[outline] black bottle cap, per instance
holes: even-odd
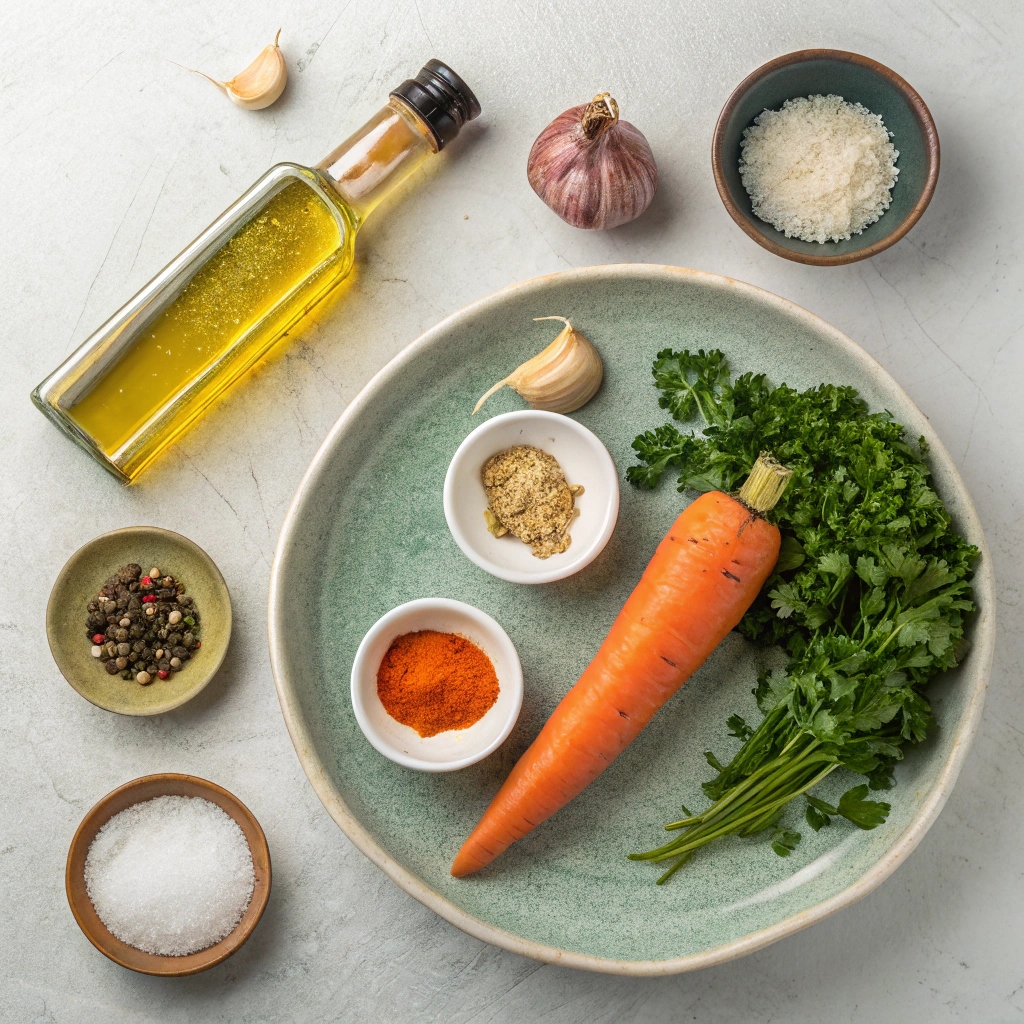
[[[465,82],[450,68],[439,60],[433,59],[427,62],[417,76],[404,82],[389,94],[404,101],[420,115],[430,129],[440,149],[455,138],[465,123],[477,117],[481,111],[480,103]]]

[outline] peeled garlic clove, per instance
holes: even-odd
[[[287,69],[284,57],[278,45],[281,30],[278,30],[274,43],[266,46],[248,67],[228,81],[222,82],[201,72],[197,72],[217,86],[237,105],[250,110],[262,109],[274,103],[281,95],[287,82]]]
[[[569,320],[562,317],[535,317],[536,321],[557,320],[566,325],[553,342],[538,354],[522,364],[508,376],[489,389],[476,404],[473,413],[477,412],[492,394],[507,385],[517,391],[533,408],[566,414],[581,407],[592,398],[599,388],[603,378],[603,365],[600,355],[590,341],[573,328]]]
[[[620,121],[617,102],[607,93],[601,93],[588,104],[574,107],[560,115],[542,132],[533,145],[528,160],[528,179],[535,192],[556,214],[573,226],[589,229],[612,228],[631,221],[642,214],[654,197],[658,182],[657,167],[650,147],[642,133],[628,122]]]

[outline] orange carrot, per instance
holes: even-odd
[[[762,455],[738,499],[720,492],[706,492],[681,513],[660,545],[588,668],[559,704],[531,746],[525,752],[454,859],[450,874],[459,878],[480,869],[570,801],[605,770],[740,621],[776,564],[780,546],[780,531],[757,514],[775,505],[789,479],[789,471]]]

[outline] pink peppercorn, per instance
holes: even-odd
[[[94,644],[99,645],[103,644],[106,640],[105,634],[100,633],[96,633],[92,639]]]
[[[157,674],[160,679],[165,679],[169,677],[169,671],[160,669],[162,670],[158,670]]]
[[[143,595],[142,600],[141,598],[142,603],[152,603],[157,600],[156,596],[151,594],[146,594],[148,595]]]
[[[152,586],[152,581],[151,577],[147,576],[143,576],[140,580],[140,586]]]

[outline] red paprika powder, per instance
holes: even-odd
[[[458,635],[431,630],[403,634],[394,640],[382,660],[377,675],[377,693],[385,709],[395,720],[416,730],[421,737],[429,737],[448,730],[465,729],[479,721],[497,700],[499,688],[496,672],[488,656],[472,642]]]

